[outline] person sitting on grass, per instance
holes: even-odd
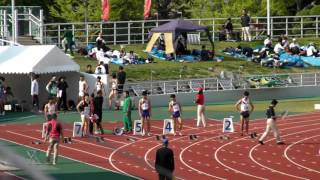
[[[275,46],[274,49],[275,54],[279,55],[283,52],[284,52],[285,49],[281,40],[279,41],[278,42]]]
[[[205,61],[209,60],[209,52],[210,51],[206,50],[206,46],[204,45],[202,45],[202,48],[200,53],[200,57],[201,61]]]
[[[272,44],[272,40],[270,35],[267,35],[267,37],[264,41],[264,44],[265,48],[269,49],[267,50],[272,50],[273,49]]]
[[[318,54],[318,51],[315,46],[313,42],[312,42],[310,43],[309,44],[309,45],[307,49],[307,56],[316,56],[317,58]]]
[[[237,49],[241,50],[242,54],[249,58],[252,58],[253,53],[253,49],[251,47],[243,46],[238,46]]]

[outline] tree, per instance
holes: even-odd
[[[179,12],[183,14],[181,15],[186,18],[190,18],[191,17],[191,13],[188,11],[190,8],[194,0],[173,0],[175,1],[169,0],[156,0],[155,11],[159,14],[159,18],[162,19],[176,18],[181,16],[177,13]]]

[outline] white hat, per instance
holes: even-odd
[[[293,41],[296,41],[296,38],[293,38]]]

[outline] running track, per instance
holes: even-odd
[[[278,125],[281,136],[287,145],[276,145],[272,134],[269,135],[264,146],[257,144],[257,140],[244,136],[239,136],[239,133],[230,133],[230,140],[221,140],[217,137],[221,134],[222,125],[221,121],[212,120],[208,122],[209,126],[206,128],[195,128],[195,120],[185,120],[184,132],[184,136],[169,136],[169,146],[174,150],[175,156],[175,173],[176,179],[196,179],[200,180],[213,179],[279,179],[283,180],[290,179],[320,179],[320,156],[317,156],[320,145],[320,112],[287,117],[285,120],[279,120]],[[146,137],[127,135],[122,136],[104,135],[105,143],[96,143],[94,138],[74,138],[72,144],[60,144],[60,155],[84,163],[103,169],[125,174],[140,179],[157,179],[157,175],[154,169],[154,160],[156,150],[161,146],[161,142],[157,141],[155,137]],[[0,127],[0,139],[5,140],[41,150],[46,150],[46,145],[43,144],[37,145],[30,143],[35,140],[42,140],[40,131],[43,125],[38,124],[29,124],[23,130],[21,125],[8,125],[2,124]],[[263,131],[266,125],[265,120],[251,121],[251,130],[256,132],[260,135]],[[155,134],[161,134],[163,125],[161,121],[156,121],[152,123],[152,132]],[[66,136],[71,136],[71,130],[72,128],[70,124],[64,124],[65,132]],[[107,123],[103,126],[108,129],[122,125],[119,123]],[[198,135],[198,140],[189,140],[189,134],[194,134]],[[235,124],[236,131],[239,129],[239,125]],[[134,139],[136,141],[128,141],[128,138]]]

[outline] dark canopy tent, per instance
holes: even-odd
[[[146,51],[149,52],[151,51],[153,46],[163,32],[166,48],[166,53],[175,53],[175,49],[176,51],[178,37],[181,35],[186,38],[187,33],[194,32],[198,32],[205,31],[207,35],[210,42],[211,43],[213,52],[214,52],[214,44],[207,26],[202,26],[193,24],[191,21],[184,20],[178,19],[180,20],[174,20],[160,26],[151,29],[152,36],[147,46]]]

